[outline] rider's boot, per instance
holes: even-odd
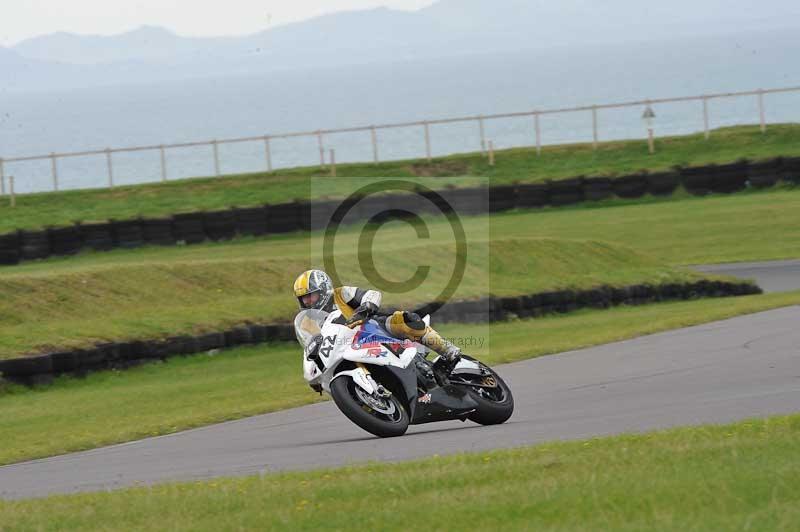
[[[436,331],[429,326],[424,336],[420,339],[420,343],[430,348],[439,354],[449,365],[453,366],[461,359],[461,349],[451,342],[445,339]]]

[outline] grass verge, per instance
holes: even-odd
[[[511,238],[545,238],[602,241],[624,246],[648,255],[666,264],[701,264],[755,260],[774,260],[800,257],[800,187],[782,187],[774,189],[717,196],[669,198],[646,198],[634,201],[613,200],[568,207],[550,208],[534,211],[519,211],[461,218],[468,240],[499,240]],[[0,279],[9,279],[24,275],[46,276],[51,274],[90,271],[95,268],[194,261],[213,262],[223,260],[262,258],[267,259],[318,261],[323,239],[322,232],[277,235],[261,238],[239,238],[232,241],[189,246],[152,247],[96,253],[89,252],[70,257],[57,257],[0,269]],[[384,226],[375,242],[376,255],[386,254],[424,242],[405,224],[394,223]],[[361,226],[343,226],[337,235],[336,250],[357,250]],[[426,220],[432,242],[452,242],[452,232],[444,218],[433,217]]]
[[[266,258],[256,249],[250,248],[248,258],[238,256],[235,245],[206,248],[214,255],[201,260],[172,260],[155,264],[127,263],[64,271],[55,268],[50,272],[22,272],[0,277],[0,292],[6,295],[0,302],[0,358],[12,358],[23,353],[85,346],[104,341],[143,338],[216,330],[247,321],[288,321],[296,311],[296,303],[289,290],[296,275],[310,267],[307,257]],[[543,239],[508,239],[493,241],[470,242],[464,279],[458,287],[453,299],[526,294],[562,288],[588,288],[600,285],[624,286],[640,283],[688,282],[706,276],[661,264],[637,252],[602,242]],[[376,271],[392,271],[393,279],[411,278],[421,257],[444,253],[449,258],[456,253],[452,245],[428,245],[404,247],[402,253],[385,253],[376,257]],[[403,295],[388,294],[384,304],[408,307],[433,300],[451,276],[452,264],[448,261],[433,261],[425,284]],[[364,277],[356,257],[346,245],[349,254],[336,254],[339,271],[357,272],[346,282],[363,286],[372,285]]]
[[[793,415],[714,426],[687,427],[658,432],[546,444],[524,448],[426,459],[402,464],[373,464],[346,468],[178,484],[15,502],[0,502],[0,518],[10,529],[151,530],[234,530],[253,529],[288,530],[407,530],[414,527],[441,530],[487,529],[614,530],[795,530],[800,514],[800,416]]]
[[[218,178],[204,178],[164,183],[101,189],[32,194],[19,197],[16,208],[10,208],[7,201],[0,201],[0,234],[20,228],[32,229],[49,225],[65,225],[77,220],[92,221],[160,216],[195,210],[210,210],[329,196],[335,197],[352,188],[351,178],[382,176],[388,178],[420,179],[430,186],[435,175],[434,187],[457,186],[472,186],[489,178],[490,183],[532,182],[586,175],[622,175],[646,169],[653,171],[664,170],[676,165],[698,165],[731,162],[741,158],[757,159],[800,155],[800,124],[771,125],[766,136],[755,125],[715,130],[708,141],[700,134],[658,139],[656,155],[648,155],[645,142],[638,140],[601,143],[596,151],[589,143],[545,147],[540,157],[530,148],[503,150],[497,153],[497,164],[493,168],[478,152],[438,158],[430,163],[423,160],[396,161],[377,164],[347,164],[338,166],[338,177],[325,183],[316,180],[312,191],[309,178],[325,175],[318,167],[298,168],[272,173],[259,173]]]
[[[262,346],[232,350],[216,356],[201,355],[144,366],[122,372],[99,372],[82,379],[61,377],[50,387],[33,389],[10,385],[0,389],[0,433],[4,436],[0,450],[0,465],[113,444],[312,403],[321,399],[303,383],[298,349],[294,344]],[[740,298],[657,304],[641,307],[620,307],[604,311],[587,310],[567,315],[481,326],[448,324],[440,329],[447,337],[488,339],[482,346],[467,347],[466,351],[491,364],[504,363],[601,344],[672,329],[800,303],[799,292],[751,296]]]
[[[185,247],[153,248],[84,254],[71,258],[53,259],[0,270],[0,289],[5,296],[0,302],[0,357],[11,357],[52,346],[78,347],[98,341],[217,329],[249,319],[260,320],[290,315],[294,302],[287,292],[297,271],[320,266],[321,234],[294,234]],[[563,287],[585,287],[604,282],[619,284],[649,280],[662,281],[684,275],[664,265],[800,258],[800,188],[736,194],[728,197],[706,197],[555,209],[463,218],[463,224],[471,247],[467,273],[459,297],[518,294]],[[430,241],[420,241],[410,225],[395,223],[382,227],[374,246],[377,272],[393,272],[395,280],[409,277],[425,254],[445,255],[449,261],[433,261],[432,279],[411,296],[387,302],[400,305],[433,298],[437,280],[449,275],[453,233],[445,220],[429,218]],[[342,228],[335,249],[344,256],[358,248],[359,227]],[[348,284],[371,284],[351,262],[351,267],[341,266]]]

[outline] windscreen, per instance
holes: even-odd
[[[307,309],[298,313],[294,321],[295,332],[299,343],[305,348],[315,336],[321,333],[321,328],[329,314],[328,312],[314,309]]]

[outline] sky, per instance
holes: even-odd
[[[293,22],[332,12],[385,6],[397,9],[414,10],[433,4],[435,0],[226,0],[222,2],[199,2],[195,0],[127,0],[123,1],[93,0],[0,0],[0,46],[10,46],[30,37],[61,31],[74,33],[107,35],[125,32],[143,25],[162,26],[184,36],[240,35],[257,32],[272,26]]]

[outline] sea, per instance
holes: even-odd
[[[190,142],[338,128],[586,106],[640,100],[800,86],[800,40],[763,36],[729,36],[660,43],[641,43],[503,52],[402,61],[390,58],[380,64],[289,70],[232,77],[216,76],[210,71],[209,78],[118,86],[111,79],[108,86],[59,91],[3,92],[0,98],[0,158]],[[106,155],[59,158],[56,167],[59,190],[105,187],[110,185]],[[593,134],[591,111],[543,115],[539,124],[543,144],[591,142]],[[653,105],[655,136],[693,133],[704,130],[703,106],[699,101]],[[113,154],[113,185],[159,182],[163,178],[159,150]],[[427,153],[423,126],[377,130],[378,156],[382,161],[423,157]],[[430,126],[430,148],[433,156],[481,150],[479,125],[475,122]],[[166,149],[165,168],[168,180],[216,174],[212,146]],[[647,133],[642,118],[643,106],[597,111],[598,140],[645,138]],[[267,163],[264,141],[218,145],[219,170],[223,174],[265,171]],[[320,164],[320,147],[315,136],[270,140],[273,169]],[[529,116],[485,121],[485,136],[498,150],[535,144],[534,120]],[[710,100],[708,110],[711,128],[759,123],[758,97]],[[17,193],[54,190],[53,163],[49,160],[4,163],[5,179],[14,174]],[[322,141],[326,159],[333,148],[337,162],[372,161],[374,154],[369,131],[326,135]],[[800,122],[800,91],[764,97],[767,123]]]

